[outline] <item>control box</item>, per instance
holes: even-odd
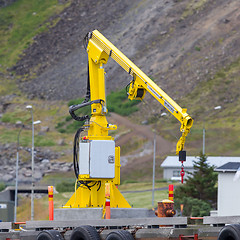
[[[79,174],[82,175],[89,175],[90,178],[114,178],[115,176],[115,141],[111,140],[89,140],[87,141],[81,141],[79,144]]]

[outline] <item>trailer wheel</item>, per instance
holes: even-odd
[[[95,228],[91,226],[87,225],[85,226],[81,226],[74,229],[71,235],[70,240],[100,240],[100,237]]]
[[[45,230],[41,232],[37,235],[37,240],[63,240],[63,238],[59,231],[55,230]]]
[[[134,240],[133,236],[127,231],[125,230],[117,230],[119,231],[112,232],[108,234],[106,240]]]
[[[240,238],[240,224],[230,224],[232,225],[228,225],[221,229],[220,234],[219,232],[218,240],[239,240]]]

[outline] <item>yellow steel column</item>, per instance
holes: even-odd
[[[105,80],[103,64],[107,63],[109,56],[100,46],[90,39],[87,48],[89,64],[90,93],[91,97],[91,101],[100,100],[102,101],[98,103],[93,103],[91,106],[91,116],[89,124],[88,135],[88,140],[113,140],[113,137],[109,136],[108,133],[109,130],[116,130],[117,126],[113,125],[109,126],[106,117],[107,112],[106,105]],[[89,181],[91,185],[89,189],[84,186],[80,186],[69,200],[64,207],[78,207],[82,208],[89,207],[100,207],[105,206],[105,184],[107,181],[110,185],[110,191],[111,207],[125,207],[129,208],[130,206],[115,186],[120,184],[120,147],[115,147],[115,177],[112,179],[98,178],[100,179],[92,179],[86,175],[85,176],[79,175],[78,181]]]

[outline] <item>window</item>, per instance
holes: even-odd
[[[180,170],[173,170],[173,177],[180,177]]]

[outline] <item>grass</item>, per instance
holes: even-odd
[[[63,183],[63,178],[62,173],[52,173],[50,174],[46,174],[43,178],[40,183],[44,185],[52,185],[56,186],[56,185],[61,183],[62,181]],[[72,172],[68,172],[64,173],[64,182],[75,182],[75,176],[73,170]]]
[[[34,220],[48,220],[48,196],[45,196],[39,199],[34,198]],[[29,221],[31,218],[31,202],[30,198],[25,197],[21,197],[19,200],[19,205],[17,209],[17,221]]]
[[[32,1],[26,0],[19,0],[6,7],[0,9],[0,32],[1,36],[0,41],[0,64],[5,68],[10,67],[16,63],[19,57],[23,50],[29,46],[33,41],[33,37],[38,34],[49,29],[53,24],[56,24],[56,21],[52,22],[48,22],[49,17],[56,14],[60,13],[66,6],[66,4],[59,4],[57,0],[36,0]]]
[[[17,139],[18,133],[20,129],[9,129],[1,127],[0,128],[1,129],[0,142],[1,144],[12,143],[17,142]],[[38,147],[55,146],[56,142],[55,144],[54,138],[46,133],[44,136],[35,134],[37,135],[34,136],[34,141],[35,147]],[[31,131],[31,130],[24,130],[21,132],[20,141],[20,145],[26,147],[31,145],[32,138]]]
[[[35,147],[51,147],[53,151],[61,152],[72,147],[73,134],[63,134],[56,131],[54,127],[55,125],[62,117],[68,111],[66,102],[48,102],[36,100],[32,100],[30,104],[33,106],[34,113],[34,120],[41,120],[41,124],[35,125],[34,129],[35,131]],[[0,126],[1,135],[0,136],[0,141],[2,144],[7,143],[17,143],[17,136],[20,128],[15,126],[16,121],[21,121],[25,126],[21,133],[20,138],[20,146],[31,146],[32,137],[31,136],[31,114],[27,111],[25,107],[29,104],[29,100],[27,100],[23,97],[18,96],[13,99],[8,107],[6,112],[2,115],[1,122],[5,123]],[[64,145],[59,145],[58,142],[64,142]],[[43,128],[48,128],[48,131],[44,131]]]
[[[240,154],[240,123],[240,119],[239,115],[240,107],[240,91],[239,80],[240,58],[235,61],[224,68],[220,69],[213,77],[201,82],[194,88],[192,92],[178,101],[180,106],[187,106],[189,115],[195,120],[191,131],[186,140],[186,144],[185,145],[189,155],[197,155],[202,149],[202,132],[203,126],[205,126],[206,132],[206,153],[210,155],[236,156]],[[173,123],[171,120],[172,116],[166,116],[165,118],[161,118],[161,123],[158,121],[158,128],[159,134],[172,141],[176,141],[176,138],[180,138],[179,123]],[[221,109],[215,111],[214,107],[221,105]]]
[[[17,86],[14,80],[15,79],[7,79],[7,78],[0,75],[0,97],[3,96],[9,95],[12,94],[16,94],[20,95],[20,91]],[[1,65],[0,68],[1,70]]]
[[[214,111],[214,107],[220,105],[224,105],[224,109],[218,111],[219,117],[226,117],[230,116],[234,117],[238,116],[237,112],[240,110],[240,106],[236,103],[240,102],[239,97],[239,92],[240,88],[239,83],[239,76],[240,58],[234,62],[230,64],[226,67],[221,69],[211,78],[207,79],[207,81],[201,82],[190,94],[183,98],[180,102],[181,105],[186,105],[191,110],[194,117],[202,120],[202,119],[207,117],[212,119],[216,117],[216,111]]]
[[[107,97],[107,107],[109,112],[114,112],[119,114],[123,116],[128,116],[132,113],[138,111],[137,104],[140,102],[135,100],[132,101],[128,100],[125,89],[123,89],[115,92],[111,92]],[[60,133],[73,133],[77,131],[84,123],[84,122],[74,121],[70,115],[64,117],[58,122],[57,123],[55,127]],[[75,111],[75,114],[78,116],[91,115],[91,110],[90,106],[86,106]],[[80,99],[74,99],[68,102],[68,106],[76,105],[82,103],[84,99],[82,98],[78,98]]]
[[[129,203],[129,204],[135,208],[145,208],[152,209],[152,191],[147,192],[123,193],[123,195]],[[34,203],[34,220],[48,220],[48,197],[47,195],[39,199],[35,198]],[[30,202],[30,198],[25,197],[21,197],[19,201],[19,205],[17,211],[17,221],[23,221],[30,220],[31,216]],[[124,184],[119,186],[120,191],[126,191],[126,190],[130,191],[134,190],[139,191],[149,189],[151,189],[151,182],[140,182],[138,183],[130,183]],[[59,208],[66,204],[70,197],[72,196],[73,192],[65,192],[54,194],[54,208]],[[154,200],[154,207],[157,207],[157,202],[168,198],[168,193],[167,189],[162,191],[155,191]],[[169,183],[156,183],[155,187],[167,187]]]
[[[120,185],[119,188],[120,191],[140,191],[145,190],[152,189],[152,182],[133,182],[129,181],[131,182],[126,182]],[[159,188],[168,186],[168,183],[165,181],[156,181],[155,188]]]
[[[26,110],[25,112],[18,108],[14,108],[16,109],[12,112],[11,110],[11,112],[7,112],[4,114],[3,115],[1,119],[2,122],[15,124],[17,121],[21,121],[23,123],[27,122],[27,120],[29,120],[30,115],[26,114]]]
[[[121,90],[116,92],[111,92],[107,97],[107,105],[109,112],[114,112],[119,114],[123,116],[128,116],[134,112],[138,111],[137,104],[141,101],[135,100],[130,101],[127,97],[126,90],[124,89]]]
[[[146,208],[151,209],[152,207],[152,192],[150,191],[146,192],[132,193],[123,193],[123,195],[131,206],[135,208]],[[166,190],[162,190],[164,191],[155,191],[154,198],[154,207],[157,207],[157,203],[160,201],[168,198],[168,191]]]
[[[76,121],[69,115],[62,117],[60,121],[56,123],[55,128],[61,133],[74,133],[83,125],[85,121],[79,122],[81,121]],[[91,113],[91,109],[90,105],[79,109],[74,112],[76,116],[80,116],[89,115],[89,117]],[[83,102],[84,98],[80,98],[78,99],[74,99],[69,101],[68,103],[68,107],[79,104]]]
[[[141,147],[143,146],[143,145],[146,141],[145,139],[137,137],[133,137],[135,138],[132,138],[125,143],[125,144],[121,146],[121,155],[123,156],[131,153],[135,151]]]
[[[188,3],[186,8],[182,14],[181,19],[183,19],[189,16],[191,16],[197,11],[202,10],[204,6],[208,1],[209,0],[198,0],[200,1],[190,0],[192,1],[188,1],[190,2]]]
[[[4,182],[0,182],[0,192],[6,188],[4,187],[6,187]]]
[[[205,121],[201,120],[195,120],[194,124],[191,130],[186,139],[185,145],[185,149],[188,155],[199,155],[199,152],[202,151],[203,127],[204,125],[206,130],[205,137],[206,154],[212,156],[239,156],[240,152],[240,129],[239,124],[240,120],[239,118],[225,119],[218,116],[222,113],[216,112],[215,118],[207,118]],[[164,130],[162,131],[160,130],[162,136],[167,139],[171,141],[176,141],[176,137],[180,137],[179,129],[177,124],[172,124],[166,121],[161,122],[162,127]]]

